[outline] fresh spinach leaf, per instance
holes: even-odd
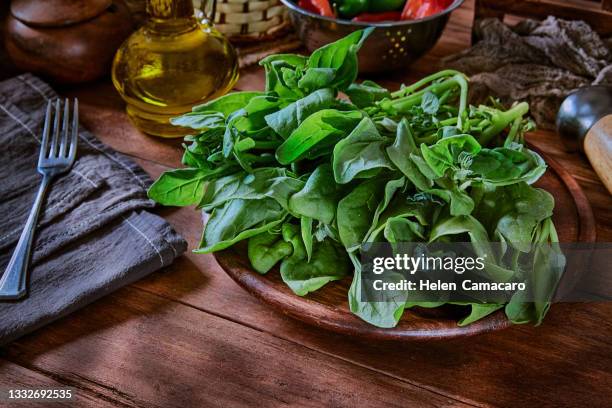
[[[212,212],[204,230],[199,248],[193,251],[197,253],[210,253],[227,248],[240,241],[254,236],[269,230],[283,222],[287,214],[278,202],[270,198],[254,200],[235,199],[227,202],[221,207],[215,208]]]
[[[333,145],[352,131],[362,117],[361,113],[357,111],[344,112],[333,109],[325,109],[314,113],[307,118],[293,131],[289,137],[276,151],[276,157],[280,164],[290,164],[306,157],[311,158],[315,158],[324,153],[326,147],[333,147]]]
[[[423,96],[421,103],[421,107],[424,112],[430,115],[435,115],[438,111],[440,107],[440,100],[435,94],[428,90]]]
[[[218,112],[199,112],[190,112],[179,117],[173,118],[170,121],[172,125],[196,129],[218,128],[224,125],[225,119],[224,113]]]
[[[397,128],[396,137],[394,144],[386,148],[387,155],[393,164],[414,184],[416,188],[422,191],[426,191],[433,186],[433,180],[423,174],[410,156],[410,154],[418,152],[413,136],[406,119],[402,119]]]
[[[320,89],[332,86],[335,78],[337,70],[334,68],[309,68],[304,73],[297,83],[298,87],[307,93],[310,93]]]
[[[381,301],[369,302],[362,300],[365,298],[369,298],[368,294],[363,292],[368,290],[368,287],[362,288],[361,269],[361,264],[355,253],[349,253],[349,255],[354,267],[354,277],[348,294],[349,306],[351,312],[370,324],[383,328],[391,328],[396,326],[400,319],[404,311],[407,299],[407,292],[405,291],[399,293],[383,292]],[[389,274],[385,279],[386,282],[399,282],[403,277],[399,274]],[[369,295],[373,298],[379,298]]]
[[[309,293],[317,290],[329,282],[342,279],[349,274],[349,262],[345,251],[329,240],[324,241],[314,243],[313,252],[310,261],[296,256],[291,256],[283,261],[281,265],[281,276],[284,282],[299,296],[304,296]]]
[[[333,165],[335,181],[340,184],[346,184],[356,178],[368,178],[376,174],[383,169],[394,169],[384,149],[388,143],[387,139],[381,136],[370,118],[365,117],[346,138],[339,141],[335,146],[333,152]]]
[[[228,94],[206,103],[192,107],[192,113],[203,113],[208,112],[221,114],[225,117],[227,117],[234,112],[243,108],[249,103],[252,98],[265,95],[261,92],[244,91],[246,92],[236,92]],[[177,123],[171,122],[175,124]]]
[[[248,242],[248,257],[254,269],[261,274],[266,274],[280,261],[293,253],[293,248],[291,244],[283,240],[282,234],[274,234],[267,231],[250,238]]]
[[[327,224],[331,224],[336,215],[336,209],[343,192],[342,187],[333,182],[333,176],[330,164],[322,164],[315,169],[306,182],[302,190],[292,195],[289,200],[289,209],[291,213],[299,216],[315,219]]]
[[[199,203],[204,194],[204,187],[207,176],[211,173],[205,170],[190,168],[178,169],[164,172],[156,182],[149,188],[148,193],[149,198],[163,205],[170,206],[187,206]]]
[[[457,163],[460,153],[464,152],[471,155],[477,154],[481,149],[481,147],[477,140],[471,135],[462,134],[441,139],[432,146],[428,146],[425,144],[421,144],[421,152],[424,159],[438,177],[443,176],[446,170],[452,167]]]
[[[353,104],[360,108],[365,108],[374,105],[375,103],[391,96],[390,92],[373,81],[367,80],[360,84],[354,83],[349,86],[345,91]]]
[[[313,52],[309,58],[307,63],[309,68],[331,68],[336,70],[336,74],[334,80],[329,86],[334,87],[340,90],[345,90],[357,79],[358,67],[357,53],[366,39],[374,29],[372,26],[367,29],[356,31],[341,39],[333,43],[324,46]]]
[[[302,240],[304,245],[307,256],[307,261],[310,262],[313,252],[313,230],[312,232],[313,224],[313,219],[308,217],[301,217],[300,221],[301,235]]]
[[[269,114],[265,116],[265,120],[268,126],[285,139],[287,139],[295,129],[299,127],[309,116],[318,111],[331,107],[335,99],[335,95],[331,89],[320,89],[278,111]]]
[[[200,207],[207,211],[211,211],[215,208],[224,205],[226,202],[237,199],[250,200],[255,200],[267,198],[272,198],[276,201],[285,209],[289,209],[289,198],[304,187],[304,182],[292,176],[283,168],[259,168],[250,173],[241,172],[219,178],[210,182],[203,197],[201,198]]]
[[[340,239],[342,243],[349,252],[354,251],[364,240],[371,226],[373,217],[379,204],[380,198],[384,194],[385,183],[377,179],[368,179],[359,185],[339,202],[337,210],[337,223]]]

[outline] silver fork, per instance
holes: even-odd
[[[69,171],[75,160],[77,148],[78,124],[78,100],[74,99],[72,121],[70,119],[70,105],[68,99],[65,100],[62,114],[61,102],[58,98],[55,102],[49,101],[47,106],[37,170],[43,177],[35,200],[22,233],[12,256],[0,281],[0,299],[7,300],[14,300],[22,298],[27,292],[27,274],[31,255],[32,243],[39,214],[48,188],[53,179]]]

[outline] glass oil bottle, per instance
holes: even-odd
[[[114,85],[127,104],[127,112],[130,118],[137,127],[148,134],[164,137],[181,137],[194,131],[170,125],[169,119],[190,111],[193,106],[227,93],[238,79],[238,63],[235,50],[225,37],[216,30],[205,20],[200,21],[195,18],[192,0],[146,0],[147,19],[144,25],[129,37],[119,49],[113,62],[112,77]]]

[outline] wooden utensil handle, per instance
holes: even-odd
[[[584,150],[592,166],[607,189],[612,195],[612,114],[606,116],[598,121],[588,132],[584,140]]]

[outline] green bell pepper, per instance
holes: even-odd
[[[361,13],[368,11],[370,0],[340,0],[338,3],[338,11],[341,17],[349,19]]]
[[[403,7],[407,0],[369,0],[369,7],[368,12],[385,12],[390,11],[399,10]]]
[[[406,0],[340,0],[336,2],[340,17],[350,19],[362,13],[376,13],[400,10],[406,2]]]

